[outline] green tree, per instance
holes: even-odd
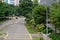
[[[33,17],[35,20],[36,24],[41,24],[41,23],[45,24],[46,18],[46,8],[48,7],[41,5],[36,6],[33,10],[33,14],[32,12]]]
[[[28,13],[27,16],[29,17],[26,18],[26,22],[33,26],[33,27],[37,27],[35,26],[39,24],[44,24],[45,26],[46,20],[46,10],[47,6],[42,5],[38,5],[34,7],[33,6],[32,13]]]
[[[26,16],[26,14],[32,11],[32,1],[30,0],[22,0],[20,3],[18,11],[20,15],[22,15]]]
[[[53,24],[55,25],[55,29],[59,29],[60,31],[60,3],[55,3],[53,4],[52,5],[50,10],[50,14],[48,15],[50,15],[50,19]]]
[[[35,4],[38,4],[38,0],[33,0],[34,5]]]
[[[5,3],[0,2],[0,17],[9,16],[16,12],[17,11],[13,11],[16,10],[14,5],[12,5]]]
[[[36,27],[36,28],[38,31],[39,32],[40,32],[46,27],[42,24],[38,24]]]

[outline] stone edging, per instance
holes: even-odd
[[[9,33],[4,34],[0,36],[0,40],[7,39],[5,38],[9,35],[8,34]]]

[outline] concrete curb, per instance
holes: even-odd
[[[5,40],[8,36],[8,32],[4,37]]]
[[[33,40],[32,36],[33,35],[29,34],[30,40]]]
[[[6,34],[8,33],[4,34],[0,36],[0,40],[3,40],[7,38],[8,34]]]

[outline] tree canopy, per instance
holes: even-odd
[[[11,5],[6,3],[0,2],[0,17],[9,16],[13,14],[14,12],[14,10],[16,10],[14,5]]]
[[[50,15],[49,13],[50,16],[50,19],[52,22],[56,27],[57,28],[60,30],[60,3],[56,3],[52,4],[50,11]]]
[[[20,15],[22,15],[26,16],[26,14],[32,11],[32,1],[30,0],[22,0],[20,3],[18,11]]]

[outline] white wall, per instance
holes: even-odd
[[[19,5],[19,0],[15,0],[15,6],[18,5]]]
[[[58,2],[60,0],[40,0],[40,4],[41,4],[45,5],[50,6],[52,3],[57,1]]]
[[[49,6],[54,2],[59,2],[59,0],[38,0],[38,3],[41,4]],[[33,1],[34,0],[32,0],[32,1]]]
[[[14,6],[19,5],[19,0],[14,0],[13,2],[15,3],[12,5],[16,5]],[[9,0],[8,0],[8,4],[13,4],[9,2],[11,1]],[[5,2],[6,0],[3,1]]]

